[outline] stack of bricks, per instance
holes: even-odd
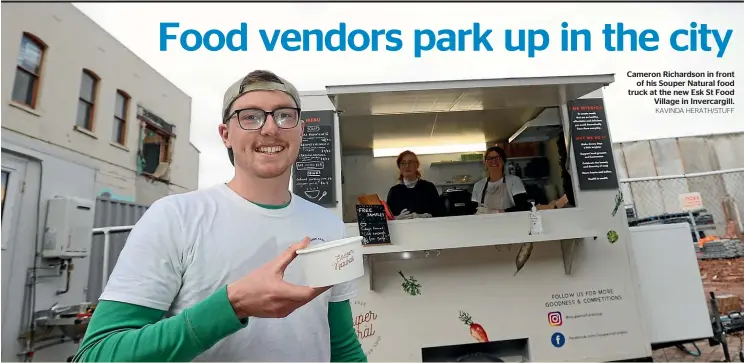
[[[727,259],[740,257],[744,256],[744,242],[739,239],[719,239],[721,240],[710,241],[705,243],[702,248],[696,246],[696,250],[699,259]]]

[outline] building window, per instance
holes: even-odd
[[[169,155],[171,143],[171,137],[165,133],[148,124],[145,124],[144,136],[142,150],[143,167],[142,170],[144,173],[152,175],[157,178],[162,178],[169,164],[170,159]]]
[[[24,33],[22,37],[19,54],[18,53],[17,64],[12,94],[13,101],[27,106],[34,109],[36,106],[39,87],[42,63],[46,46],[40,39],[28,33]]]
[[[115,102],[115,107],[113,123],[112,140],[113,141],[121,145],[126,145],[126,140],[127,118],[130,96],[121,90],[117,90]]]
[[[137,166],[140,174],[159,181],[168,182],[170,178],[170,165],[172,161],[175,137],[175,126],[167,122],[142,106],[137,105],[137,117],[141,122],[140,124],[139,145],[137,156],[138,163]]]
[[[96,97],[99,79],[91,70],[83,70],[79,96],[76,124],[77,127],[90,131],[93,131],[94,125],[94,117]]]

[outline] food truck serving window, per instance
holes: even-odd
[[[568,156],[571,149],[570,111],[566,103],[588,94],[612,82],[612,76],[583,76],[541,78],[328,87],[329,95],[340,113],[339,124],[343,181],[342,196],[344,221],[356,222],[355,206],[360,204],[360,196],[378,195],[387,205],[396,219],[448,217],[488,213],[509,213],[529,210],[533,203],[540,209],[570,208],[577,205],[573,192],[578,186],[572,178],[572,162]],[[585,154],[591,150],[587,142],[601,142],[602,132],[581,132]],[[598,126],[595,118],[589,128]]]

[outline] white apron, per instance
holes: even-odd
[[[501,211],[514,206],[511,200],[507,185],[504,181],[506,179],[502,179],[502,181],[497,183],[494,187],[489,187],[489,183],[487,179],[483,189],[481,200],[481,204],[485,206],[488,210],[488,212]]]

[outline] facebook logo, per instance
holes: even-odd
[[[561,348],[565,343],[566,340],[564,335],[559,332],[555,332],[551,337],[551,342],[553,346],[557,348]]]

